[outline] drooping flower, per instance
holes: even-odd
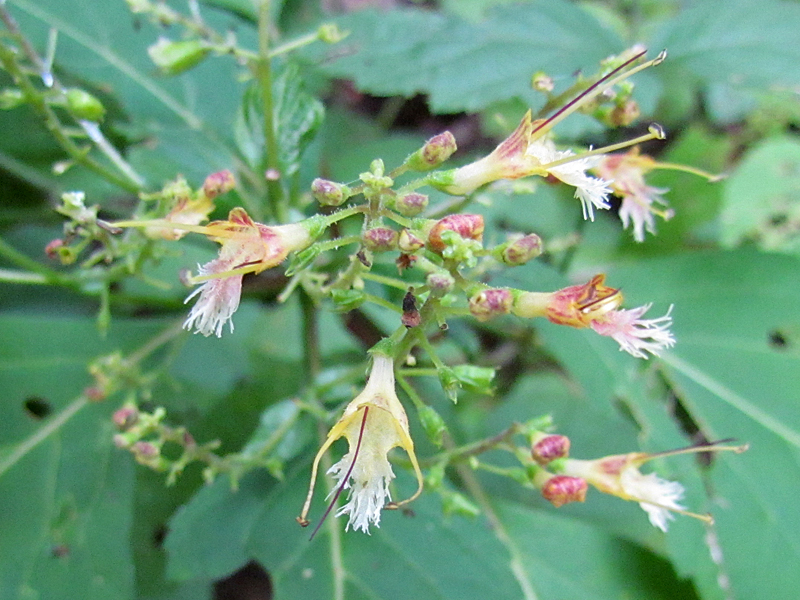
[[[656,162],[649,156],[640,154],[637,147],[628,152],[623,154],[610,154],[602,157],[593,169],[599,176],[610,181],[613,192],[623,200],[618,213],[625,229],[632,225],[634,239],[638,242],[643,242],[645,238],[645,231],[655,234],[655,217],[659,216],[668,221],[674,214],[662,196],[669,189],[650,186],[645,182],[645,175],[655,168]]]
[[[656,458],[691,453],[729,451],[740,453],[747,450],[747,445],[739,446],[726,446],[723,442],[686,448],[655,454],[640,452],[608,456],[594,460],[584,460],[568,458],[559,463],[558,471],[560,474],[583,479],[600,491],[626,500],[638,502],[640,506],[647,514],[652,525],[666,532],[669,521],[673,520],[675,513],[694,517],[709,523],[714,522],[710,515],[701,515],[686,511],[681,502],[684,495],[684,488],[680,483],[664,479],[653,473],[644,474],[638,469],[644,464]]]
[[[664,131],[656,125],[649,127],[649,133],[624,143],[576,154],[570,150],[559,150],[547,136],[556,124],[583,106],[587,105],[600,94],[637,72],[664,60],[666,54],[662,53],[655,59],[635,67],[628,68],[646,52],[638,49],[635,54],[593,84],[546,119],[533,121],[531,111],[527,112],[515,130],[488,155],[474,162],[459,168],[431,174],[426,180],[430,185],[450,194],[459,195],[467,194],[488,183],[503,179],[515,179],[531,176],[552,177],[575,188],[575,197],[581,200],[584,218],[594,219],[594,209],[606,209],[610,207],[607,198],[611,191],[611,181],[587,174],[588,170],[597,166],[600,155],[651,139],[664,139]]]
[[[611,190],[607,181],[587,174],[587,170],[596,166],[598,160],[596,156],[581,157],[570,150],[558,151],[552,141],[538,134],[543,121],[533,121],[529,110],[513,133],[496,147],[493,152],[477,161],[440,175],[431,180],[432,185],[448,193],[456,195],[466,194],[490,182],[502,179],[515,179],[536,175],[544,177],[551,176],[575,188],[575,197],[581,200],[584,216],[593,220],[594,208],[605,209],[609,207],[607,197]]]
[[[383,508],[396,508],[415,499],[422,490],[422,477],[409,432],[408,419],[395,391],[394,365],[391,357],[374,352],[372,370],[364,390],[350,402],[339,421],[333,426],[313,462],[310,486],[307,498],[298,521],[304,526],[308,524],[306,517],[309,510],[320,459],[336,439],[346,437],[349,449],[342,459],[327,470],[336,480],[329,511],[343,490],[349,490],[348,502],[336,511],[336,516],[348,515],[347,529],[352,528],[368,533],[370,525],[378,526]],[[417,478],[418,488],[410,498],[400,502],[391,502],[389,484],[395,476],[387,457],[389,450],[399,446],[408,454]]]
[[[191,229],[204,234],[221,245],[219,257],[199,267],[198,275],[190,278],[190,282],[203,284],[186,298],[186,302],[199,295],[184,324],[184,328],[209,336],[213,334],[220,338],[225,324],[230,322],[230,330],[233,331],[232,316],[239,305],[243,275],[250,273],[259,273],[282,262],[290,252],[305,248],[314,239],[309,227],[305,222],[276,226],[269,226],[254,222],[243,208],[236,208],[230,211],[228,220],[211,222],[206,226]]]
[[[628,310],[620,308],[623,298],[621,291],[605,285],[605,275],[598,274],[585,284],[571,286],[551,293],[521,292],[516,294],[512,312],[518,316],[529,318],[545,316],[552,322],[577,328],[591,328],[600,335],[611,337],[620,345],[620,349],[638,358],[648,358],[648,353],[657,356],[662,349],[672,347],[675,343],[675,338],[669,330],[672,322],[671,309],[664,316],[654,319],[642,319],[643,315],[650,309],[651,304]]]

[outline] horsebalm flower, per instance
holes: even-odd
[[[605,275],[599,274],[585,284],[572,286],[550,293],[520,292],[516,294],[512,311],[517,316],[528,318],[545,316],[552,322],[577,328],[591,328],[600,335],[611,337],[620,345],[620,349],[638,358],[648,358],[648,353],[657,356],[662,349],[672,347],[675,343],[675,338],[669,330],[672,322],[669,309],[666,315],[655,319],[642,318],[652,305],[648,304],[631,310],[620,309],[623,299],[621,291],[605,285]]]
[[[643,242],[645,238],[645,230],[652,234],[656,234],[655,223],[655,216],[659,216],[668,221],[674,214],[673,210],[667,208],[668,204],[661,195],[667,192],[669,188],[659,188],[646,185],[644,175],[654,168],[656,163],[651,157],[639,154],[638,147],[632,150],[623,154],[612,154],[603,156],[593,169],[601,177],[610,181],[613,193],[622,199],[619,215],[625,230],[632,223],[634,239],[638,242]],[[661,205],[665,208],[659,208],[655,205]]]
[[[626,142],[577,154],[569,150],[558,150],[546,135],[556,124],[610,88],[639,71],[663,61],[667,54],[662,53],[655,59],[632,68],[628,68],[646,53],[642,50],[593,84],[547,119],[533,121],[531,111],[525,114],[517,128],[487,156],[460,168],[431,174],[427,179],[428,184],[449,194],[458,195],[467,194],[488,183],[503,179],[516,179],[535,175],[554,178],[575,188],[575,197],[581,201],[584,218],[594,220],[594,208],[605,209],[610,207],[607,198],[612,190],[610,181],[587,174],[587,170],[597,167],[600,155],[651,139],[664,139],[664,132],[658,125],[652,125],[647,134]]]
[[[634,239],[638,242],[643,242],[645,238],[645,231],[655,235],[655,217],[658,216],[667,221],[675,215],[661,195],[668,192],[668,188],[659,188],[647,185],[644,176],[652,170],[661,169],[687,172],[704,178],[711,182],[719,181],[725,175],[715,175],[699,169],[685,165],[670,163],[658,162],[649,156],[640,154],[637,147],[628,152],[623,154],[610,154],[602,157],[593,170],[601,177],[610,181],[613,193],[623,200],[618,213],[625,229],[630,223],[633,229]]]
[[[313,237],[307,222],[276,226],[267,226],[253,221],[242,207],[230,211],[227,221],[213,221],[208,226],[191,229],[206,235],[221,245],[219,257],[199,267],[199,275],[190,278],[190,283],[203,283],[185,299],[185,304],[199,294],[199,298],[191,310],[183,328],[208,336],[214,334],[220,338],[225,324],[229,322],[231,333],[233,329],[232,316],[239,306],[243,276],[248,273],[259,273],[282,262],[290,252],[303,249],[312,241]]]
[[[747,446],[727,446],[720,444],[709,444],[654,454],[639,452],[609,456],[594,460],[564,459],[558,470],[560,474],[583,479],[603,493],[614,495],[626,500],[638,502],[640,506],[647,514],[652,525],[666,532],[668,528],[668,522],[674,519],[674,513],[682,514],[694,517],[709,523],[714,522],[710,515],[703,515],[687,512],[681,503],[684,493],[684,487],[679,483],[663,479],[654,473],[644,474],[640,472],[639,467],[655,458],[680,454],[719,451],[733,451],[739,453],[746,450]]]
[[[328,470],[336,480],[332,501],[320,522],[320,526],[343,490],[349,489],[348,502],[336,512],[336,516],[349,516],[346,529],[353,528],[369,534],[370,523],[378,527],[382,509],[398,507],[415,499],[422,490],[422,477],[410,435],[407,416],[396,394],[393,358],[374,352],[372,369],[366,387],[346,408],[343,415],[330,431],[313,462],[309,491],[298,522],[304,526],[308,525],[307,515],[310,505],[320,459],[334,441],[343,436],[347,438],[349,449],[343,458]],[[387,457],[388,452],[395,447],[402,447],[409,456],[417,478],[418,490],[409,498],[401,502],[391,502],[389,484],[395,476]]]

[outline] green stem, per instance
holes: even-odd
[[[44,275],[37,273],[35,273],[5,269],[0,268],[0,281],[7,283],[46,285],[50,283]]]
[[[272,49],[269,53],[270,58],[282,55],[315,42],[319,39],[318,31],[310,34],[307,34],[289,42],[280,45]]]
[[[262,99],[264,136],[267,154],[266,159],[266,172],[280,174],[278,156],[278,145],[275,127],[274,105],[272,90],[272,77],[270,53],[270,0],[261,0],[259,7],[258,28],[259,50],[259,59],[256,65],[256,77],[259,83]],[[270,176],[267,180],[267,187],[269,199],[274,217],[281,223],[288,223],[288,206],[286,205],[283,188],[280,181],[280,177],[276,179]]]

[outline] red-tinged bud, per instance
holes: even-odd
[[[522,265],[542,254],[542,240],[537,234],[529,234],[511,241],[499,247],[499,254],[498,258],[505,264],[512,266]]]
[[[339,206],[345,202],[352,194],[350,188],[346,185],[323,179],[317,178],[312,183],[311,190],[314,197],[321,205],[330,206]]]
[[[480,321],[486,321],[494,317],[510,313],[513,302],[513,297],[509,289],[486,289],[472,296],[469,301],[469,307],[470,313]]]
[[[457,147],[454,136],[448,130],[428,140],[423,147],[409,156],[403,164],[410,169],[416,171],[427,171],[436,167],[445,161],[456,151]]]
[[[546,435],[534,443],[531,451],[533,459],[539,464],[543,466],[556,459],[568,457],[570,446],[570,442],[569,438],[563,435],[557,435]]]
[[[450,274],[444,271],[430,273],[426,279],[426,283],[430,290],[432,295],[436,297],[442,297],[451,291],[455,285],[455,280]]]
[[[541,490],[542,496],[557,508],[572,502],[584,502],[588,489],[588,485],[586,481],[581,478],[562,475],[557,475],[549,479],[544,485]]]
[[[381,227],[377,227],[367,230],[363,235],[363,241],[366,248],[373,251],[389,251],[397,248],[399,237],[397,231],[389,228]]]
[[[61,239],[54,239],[48,243],[45,247],[45,253],[50,259],[54,260],[58,260],[60,257],[60,250],[64,245],[64,241]]]
[[[398,197],[395,201],[394,209],[405,216],[412,217],[417,215],[423,211],[428,206],[429,198],[427,195],[416,193],[411,193]]]
[[[447,246],[442,239],[442,234],[446,231],[453,231],[463,238],[482,241],[484,229],[484,221],[482,215],[468,214],[454,214],[443,218],[435,223],[428,234],[428,244],[431,250],[441,253]]]
[[[400,250],[401,250],[405,253],[413,253],[425,246],[425,241],[413,232],[407,229],[404,229],[400,232],[397,244]]]
[[[151,442],[139,441],[134,444],[132,448],[133,452],[137,455],[137,458],[148,459],[159,456],[160,452],[159,448]]]
[[[84,393],[88,400],[92,402],[98,402],[103,401],[106,397],[106,393],[101,387],[97,386],[91,386],[84,389]]]
[[[131,405],[126,405],[114,412],[112,416],[112,420],[119,430],[124,431],[131,427],[138,421],[139,413],[136,407]]]
[[[203,184],[202,189],[203,194],[209,199],[213,199],[220,195],[232,190],[235,186],[235,179],[233,173],[227,169],[219,172],[213,173],[206,178]]]

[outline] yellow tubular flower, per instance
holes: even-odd
[[[335,440],[346,436],[349,446],[347,454],[328,471],[338,482],[331,494],[332,501],[318,528],[344,489],[350,489],[347,503],[337,511],[336,516],[349,515],[347,530],[350,526],[368,533],[370,523],[378,527],[382,508],[394,509],[415,499],[422,490],[423,480],[410,435],[407,416],[396,394],[393,358],[375,352],[371,374],[365,388],[346,408],[343,415],[330,431],[314,460],[308,494],[298,521],[303,526],[308,525],[307,514],[309,510],[320,459]],[[417,478],[418,488],[411,497],[400,502],[391,502],[389,485],[394,475],[386,454],[394,447],[402,447],[409,456]]]

